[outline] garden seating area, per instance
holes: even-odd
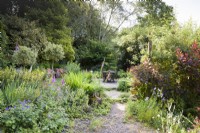
[[[103,71],[102,74],[103,78],[103,82],[115,82],[116,74],[114,71],[108,70],[110,71]]]

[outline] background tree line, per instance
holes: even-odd
[[[1,33],[0,38],[1,52],[0,56],[1,68],[8,65],[27,66],[31,66],[35,64],[54,64],[59,61],[61,64],[70,61],[78,61],[82,67],[88,69],[94,69],[99,68],[104,58],[106,58],[106,65],[114,69],[117,63],[119,67],[117,68],[126,70],[130,66],[140,63],[141,50],[147,48],[148,34],[144,33],[144,39],[140,39],[133,42],[128,42],[123,40],[123,36],[129,31],[141,29],[144,27],[155,25],[171,25],[174,19],[173,8],[167,5],[160,0],[150,1],[123,2],[119,0],[115,1],[78,1],[56,0],[52,1],[46,0],[2,0],[0,3],[0,13],[1,17],[0,22],[0,29]],[[118,35],[118,32],[123,23],[132,16],[136,16],[136,23],[134,27],[123,31]],[[118,23],[113,26],[115,21]],[[24,59],[28,60],[23,62]],[[133,48],[129,48],[130,45]]]

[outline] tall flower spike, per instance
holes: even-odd
[[[19,49],[19,44],[17,43],[16,42],[15,51],[18,51]]]
[[[63,78],[62,81],[62,85],[65,85],[65,82]]]
[[[55,76],[53,76],[52,81],[52,83],[56,82],[56,80]]]

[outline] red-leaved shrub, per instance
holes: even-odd
[[[137,66],[132,67],[130,70],[133,76],[133,83],[132,85],[133,89],[137,89],[139,97],[147,97],[151,96],[155,87],[159,87],[159,83],[161,83],[162,79],[162,75],[160,74],[159,73],[156,67],[148,60],[145,61],[145,62]]]
[[[193,106],[198,102],[200,91],[200,48],[196,42],[194,42],[188,51],[183,51],[179,48],[177,48],[176,52],[177,60],[178,58],[176,71],[177,73],[177,77],[178,83],[177,81],[177,86],[184,91],[184,95],[182,96],[184,100],[189,106]]]

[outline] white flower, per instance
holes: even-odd
[[[149,100],[149,97],[147,97],[146,96],[145,101]]]

